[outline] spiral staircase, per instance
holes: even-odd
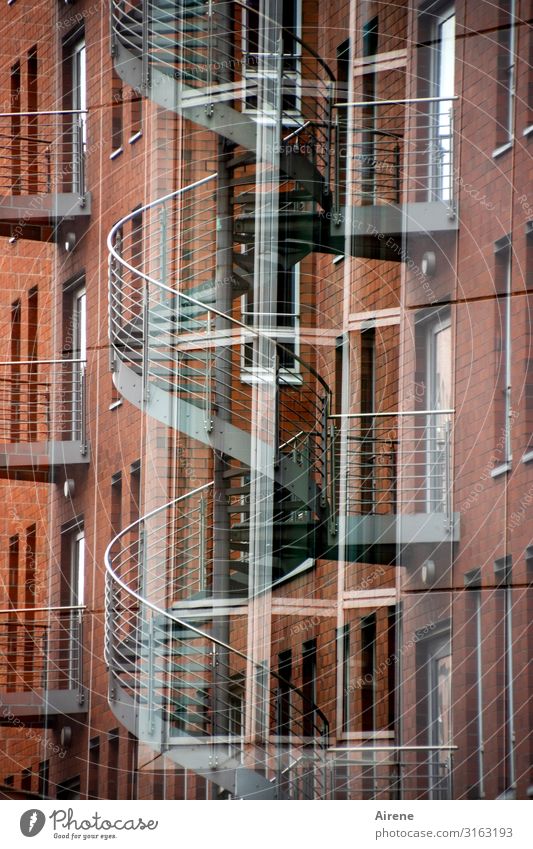
[[[252,652],[248,612],[270,593],[311,568],[327,542],[327,422],[331,391],[318,373],[286,340],[276,323],[251,309],[245,322],[234,318],[236,298],[246,295],[253,305],[255,277],[265,243],[276,256],[276,269],[289,269],[321,244],[323,214],[332,212],[331,110],[333,78],[326,65],[300,41],[267,19],[263,20],[279,49],[265,60],[277,66],[277,120],[259,108],[242,112],[242,102],[257,105],[265,95],[253,56],[239,57],[234,38],[252,8],[240,3],[111,0],[112,53],[121,78],[160,105],[221,136],[219,170],[136,210],[117,223],[108,236],[111,363],[116,385],[123,397],[179,436],[185,446],[185,465],[206,477],[205,482],[156,507],[120,533],[107,549],[106,649],[110,675],[110,705],[119,720],[148,747],[213,782],[219,793],[238,798],[326,798],[328,723],[308,688],[300,689],[270,669],[270,661]],[[292,44],[291,60],[282,59],[279,35]],[[134,242],[140,238],[145,247],[141,264]],[[274,242],[269,227],[274,213],[277,222]],[[236,65],[250,73],[235,74]]]

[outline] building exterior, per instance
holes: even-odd
[[[0,624],[0,791],[3,798],[491,799],[526,798],[531,779],[533,501],[531,276],[533,265],[531,2],[393,3],[303,0],[74,0],[10,0],[3,12],[1,61],[0,240],[1,402],[0,491],[3,499]]]

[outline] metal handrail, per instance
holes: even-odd
[[[299,696],[303,702],[309,704],[310,710],[322,720],[324,726],[323,735],[327,741],[329,733],[329,721],[320,708],[312,703],[302,690],[265,665],[256,662],[250,656],[197,627],[188,621],[182,619],[167,610],[156,605],[128,586],[113,570],[111,558],[111,551],[113,547],[122,537],[154,516],[172,506],[210,488],[214,482],[209,482],[153,510],[131,523],[118,534],[108,545],[104,554],[105,569],[112,581],[118,584],[127,594],[159,615],[164,617],[203,638],[222,649],[239,657],[254,666],[257,671],[267,672],[278,682],[289,688],[291,692]]]
[[[258,331],[226,313],[222,312],[211,305],[207,305],[198,299],[170,287],[133,266],[116,252],[113,242],[114,237],[118,231],[122,229],[126,223],[143,213],[169,200],[174,199],[217,178],[218,172],[210,175],[183,188],[170,193],[135,210],[115,223],[107,238],[107,245],[110,255],[110,264],[112,258],[125,268],[146,282],[173,296],[177,296],[189,304],[201,307],[256,339],[276,337],[275,330],[272,334]],[[278,342],[277,346],[297,362],[319,382],[329,398],[331,398],[331,390],[326,382],[313,367],[306,363],[296,354]],[[110,325],[112,320],[110,314]]]
[[[4,609],[0,611],[0,615],[18,613],[54,612],[83,611],[87,609],[87,605],[74,605],[70,606],[55,606],[41,607],[19,608]]]

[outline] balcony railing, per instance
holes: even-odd
[[[0,113],[0,194],[4,196],[26,196],[67,193],[74,193],[83,198],[85,191],[86,112],[79,110],[62,110],[58,111]]]
[[[452,456],[453,410],[422,410],[418,411],[338,415],[330,417],[328,480],[329,501],[332,506],[332,531],[336,530],[336,520],[340,508],[351,525],[366,543],[398,541],[393,517],[401,517],[401,532],[403,541],[418,539],[421,529],[424,535],[458,533],[457,518],[453,512],[452,495]],[[430,515],[435,519],[427,521]]]
[[[67,606],[63,607],[0,609],[0,689],[4,703],[8,705],[15,700],[19,706],[25,704],[25,696],[15,698],[16,694],[27,693],[28,706],[36,700],[29,698],[43,691],[76,691],[80,704],[83,700],[82,671],[83,665],[83,635],[82,630],[84,606]]]
[[[351,189],[349,196],[341,197],[342,185],[337,185],[337,206],[354,201],[356,205],[378,205],[414,202],[440,202],[452,208],[454,197],[454,120],[453,111],[454,99],[423,98],[414,100],[397,100],[338,104],[338,125],[346,142],[338,145],[337,175],[346,177],[349,161],[351,165]],[[353,113],[353,121],[348,121],[348,109]]]
[[[450,514],[451,510],[451,458],[452,410],[424,410],[413,412],[371,413],[332,417],[333,425],[332,436],[335,447],[335,470],[340,471],[342,446],[345,445],[346,490],[347,515],[386,514],[399,512],[436,513]],[[341,421],[344,417],[345,421],[343,436]]]
[[[62,360],[41,360],[13,361],[0,363],[0,442],[13,444],[22,443],[41,443],[55,441],[69,441],[80,442],[82,453],[86,450],[86,395],[85,360],[79,359]]]
[[[453,754],[457,747],[452,745],[430,746],[361,746],[331,748],[328,752],[331,758],[329,765],[329,784],[330,798],[360,800],[366,799],[385,800],[406,800],[427,799],[444,800],[452,798],[452,778]]]

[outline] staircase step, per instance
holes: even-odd
[[[242,468],[232,468],[225,470],[222,474],[223,479],[229,479],[237,477],[241,477],[245,475],[249,474],[249,469],[240,467]]]
[[[238,153],[231,159],[226,163],[227,166],[230,170],[256,163],[256,153],[253,151],[246,151]]]
[[[230,497],[240,495],[249,495],[251,487],[250,483],[243,486],[227,488],[225,491],[226,495]]]

